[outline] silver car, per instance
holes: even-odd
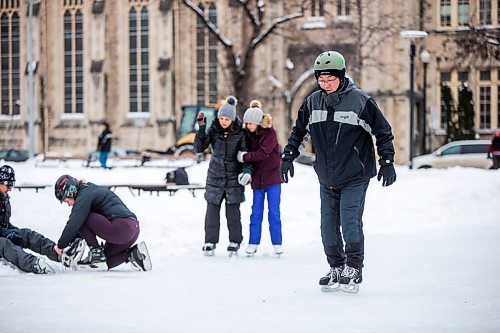
[[[487,158],[487,152],[490,141],[488,140],[464,140],[451,142],[441,147],[432,153],[416,157],[413,160],[413,169],[436,168],[445,168],[457,166],[466,167],[472,167],[486,169],[490,169],[492,166],[492,160]]]

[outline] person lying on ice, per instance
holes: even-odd
[[[24,251],[24,249],[28,249],[34,252],[44,255],[55,262],[61,262],[61,257],[55,250],[56,245],[55,242],[39,233],[27,228],[19,228],[13,225],[10,220],[11,214],[10,196],[8,194],[15,185],[16,182],[14,169],[8,165],[4,165],[0,167],[0,257],[24,272],[29,272],[37,274],[55,274],[54,269],[42,258]],[[68,248],[63,256],[67,262],[71,262],[74,258],[68,255],[70,249],[73,256],[77,243]]]
[[[139,235],[139,223],[135,214],[131,212],[117,195],[108,188],[79,180],[69,175],[63,175],[55,182],[55,196],[60,202],[72,207],[70,216],[57,243],[55,250],[59,253],[65,247],[76,238],[81,237],[85,240],[89,248],[88,254],[84,259],[80,260],[74,268],[79,269],[100,270],[107,270],[126,262],[131,263],[134,269],[142,271],[151,270],[152,266],[147,248],[144,242],[134,245]],[[103,245],[98,243],[97,236],[106,241]]]

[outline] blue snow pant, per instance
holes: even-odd
[[[253,197],[252,212],[250,218],[250,233],[249,244],[260,244],[261,238],[261,233],[264,209],[264,200],[267,193],[269,227],[272,245],[282,245],[282,240],[280,210],[281,184],[277,184],[258,190],[253,190]]]
[[[337,189],[330,188],[323,184],[320,185],[321,208],[321,235],[325,253],[330,267],[337,267],[346,264],[351,267],[358,268],[363,268],[364,252],[364,239],[362,218],[364,207],[366,192],[369,184],[369,180],[357,184]],[[344,247],[343,239],[345,243],[345,250]]]
[[[57,254],[54,250],[55,242],[32,230],[27,228],[15,229],[0,228],[0,258],[2,258],[9,262],[24,272],[33,272],[33,267],[39,258],[29,253],[24,251],[25,248],[35,252],[46,256],[50,259],[57,262],[60,260]]]
[[[99,156],[99,160],[101,165],[103,169],[107,169],[107,164],[108,154],[110,153],[106,152],[100,152]]]

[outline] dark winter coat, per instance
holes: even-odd
[[[378,155],[385,160],[394,161],[393,137],[391,127],[374,101],[368,94],[358,88],[349,79],[344,79],[339,91],[327,95],[323,90],[316,91],[309,95],[299,110],[296,123],[289,138],[285,152],[291,151],[294,156],[298,156],[298,148],[309,131],[316,155],[315,170],[321,183],[331,188],[340,188],[366,180],[376,175],[376,168],[375,155],[372,135],[375,136]]]
[[[488,154],[499,155],[500,155],[500,137],[496,136],[492,139],[492,140],[491,144],[488,147]]]
[[[15,226],[10,223],[11,211],[11,207],[9,197],[10,196],[0,193],[0,228],[13,229],[17,229]]]
[[[253,167],[251,187],[255,190],[263,189],[272,185],[281,184],[280,172],[279,170],[281,161],[280,156],[280,148],[278,142],[276,131],[272,128],[263,128],[259,126],[255,132],[247,132],[247,141],[249,152],[243,156],[243,160],[246,162],[251,162]]]
[[[136,218],[135,214],[130,211],[116,194],[106,187],[98,186],[92,183],[88,183],[80,186],[68,221],[57,243],[59,248],[65,248],[74,240],[82,226],[84,225],[90,212],[93,212],[102,215],[111,221],[117,218]]]
[[[199,132],[196,135],[194,145],[195,151],[199,153],[204,151],[210,144],[212,154],[207,174],[205,198],[209,203],[220,205],[225,191],[225,199],[228,204],[235,204],[244,202],[244,187],[238,183],[238,174],[242,172],[243,168],[252,169],[250,164],[244,165],[237,160],[237,151],[247,151],[245,136],[240,118],[236,118],[230,127],[232,130],[222,128],[219,124],[218,119],[215,119],[204,135]]]
[[[97,151],[102,152],[108,152],[111,150],[112,140],[112,136],[111,131],[110,131],[106,129],[100,135],[98,139],[97,150]]]

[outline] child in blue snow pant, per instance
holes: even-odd
[[[282,240],[280,210],[281,185],[277,184],[278,185],[273,185],[263,189],[257,190],[253,190],[253,197],[252,212],[250,218],[250,235],[249,244],[260,244],[262,225],[264,210],[264,203],[265,197],[267,194],[269,227],[272,245],[282,245]]]

